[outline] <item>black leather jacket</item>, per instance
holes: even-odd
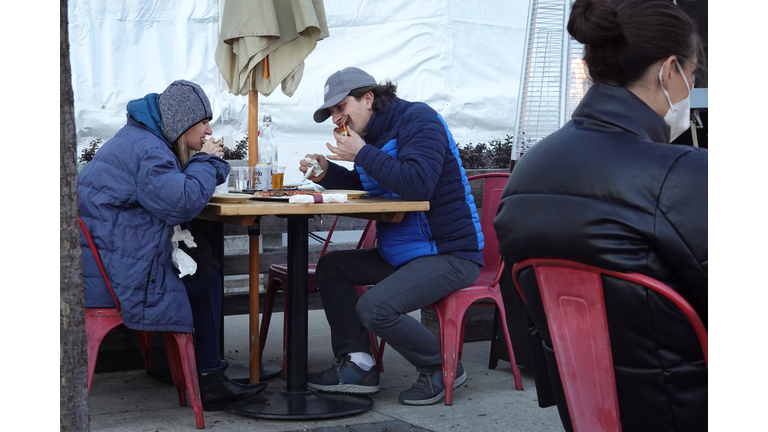
[[[563,258],[619,272],[637,272],[660,280],[682,294],[707,325],[708,252],[707,221],[708,150],[669,145],[669,128],[661,117],[627,89],[598,83],[592,86],[573,115],[572,120],[528,151],[518,162],[505,189],[495,222],[501,254],[510,266],[529,257]],[[707,371],[697,339],[685,317],[656,295],[640,287],[605,278],[604,287],[623,431],[707,430]],[[557,404],[562,418],[568,415],[538,289],[531,270],[521,273],[521,286],[527,298],[528,325],[531,336],[537,386],[541,406]],[[567,430],[571,422],[563,419]]]

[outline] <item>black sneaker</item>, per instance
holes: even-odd
[[[375,394],[380,391],[379,384],[379,376],[378,369],[374,366],[368,371],[363,370],[350,360],[350,356],[346,355],[343,357],[338,357],[334,359],[333,366],[329,369],[316,373],[308,374],[307,388],[323,392],[338,393],[363,394]]]
[[[411,388],[400,393],[399,398],[399,402],[406,405],[430,405],[438,403],[444,398],[445,392],[445,386],[443,382],[442,370],[438,370],[430,373],[420,373],[418,380]],[[453,385],[454,389],[464,383],[467,379],[467,375],[460,362],[457,367],[457,377]]]

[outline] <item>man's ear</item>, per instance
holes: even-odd
[[[375,97],[371,91],[367,91],[363,96],[364,100],[365,100],[366,106],[367,109],[371,109]]]

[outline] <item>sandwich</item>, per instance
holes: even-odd
[[[342,136],[349,136],[349,134],[347,130],[347,125],[349,121],[349,115],[346,115],[340,123],[338,127],[333,130],[338,133]]]

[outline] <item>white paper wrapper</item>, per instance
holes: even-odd
[[[347,194],[322,194],[320,195],[299,195],[293,196],[289,198],[289,203],[307,204],[324,202],[327,203],[341,203],[348,202]]]
[[[179,278],[196,273],[197,267],[197,263],[188,255],[182,250],[178,248],[178,242],[183,240],[187,247],[192,248],[197,247],[193,237],[188,230],[181,230],[179,225],[174,227],[174,234],[171,240],[172,242],[172,264],[180,270]]]

